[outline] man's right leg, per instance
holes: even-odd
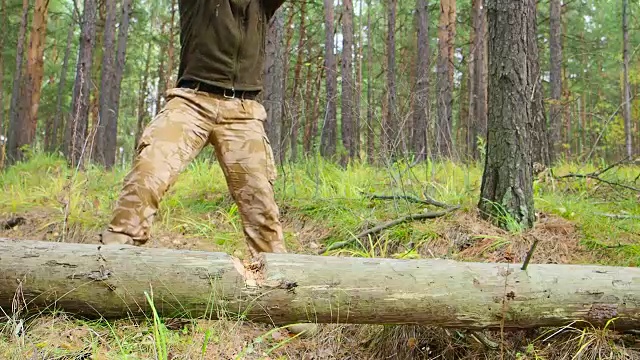
[[[101,237],[102,244],[130,244],[141,245],[148,241],[151,226],[161,200],[176,178],[203,148],[207,144],[212,126],[211,115],[205,106],[200,106],[197,94],[188,90],[172,89],[169,93],[169,100],[163,109],[148,126],[143,133],[136,149],[137,153],[131,170],[125,178],[122,190],[116,205],[111,222]]]

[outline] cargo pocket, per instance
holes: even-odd
[[[266,169],[266,175],[269,182],[273,185],[277,177],[277,171],[274,154],[271,145],[270,141],[266,133],[263,137],[263,142],[265,151]]]

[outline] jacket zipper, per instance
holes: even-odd
[[[236,48],[236,52],[234,64],[234,70],[232,76],[232,92],[235,92],[235,83],[237,78],[238,66],[239,53],[243,42],[243,25],[245,20],[246,14],[246,6],[242,11],[242,15],[239,18],[238,25],[238,29],[240,37]],[[250,6],[250,2],[248,6]]]

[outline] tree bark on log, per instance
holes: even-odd
[[[565,325],[576,320],[584,320],[595,326],[602,326],[612,318],[617,318],[611,327],[619,330],[640,327],[640,268],[575,265],[531,264],[525,272],[516,264],[466,263],[447,260],[407,260],[329,257],[288,254],[266,254],[259,264],[247,267],[228,254],[125,246],[105,246],[6,239],[0,239],[0,309],[10,316],[17,310],[19,316],[57,310],[80,317],[113,319],[151,317],[153,313],[145,297],[145,291],[152,295],[156,310],[161,317],[224,319],[234,318],[281,325],[296,322],[371,324],[415,324],[468,329],[517,329]],[[16,310],[16,303],[26,307]]]

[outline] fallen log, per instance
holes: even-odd
[[[161,317],[178,318],[240,319],[284,325],[293,322],[372,324],[417,324],[466,329],[530,328],[565,325],[576,320],[586,321],[595,326],[602,326],[609,320],[617,318],[611,327],[618,329],[640,328],[640,269],[599,266],[532,264],[523,272],[518,264],[471,263],[446,260],[412,260],[349,258],[284,254],[266,254],[258,266],[244,266],[241,261],[226,254],[205,252],[120,246],[109,246],[0,239],[0,314],[24,316],[55,310],[82,317],[112,319],[150,317],[154,314],[144,293],[152,294],[155,309]]]

